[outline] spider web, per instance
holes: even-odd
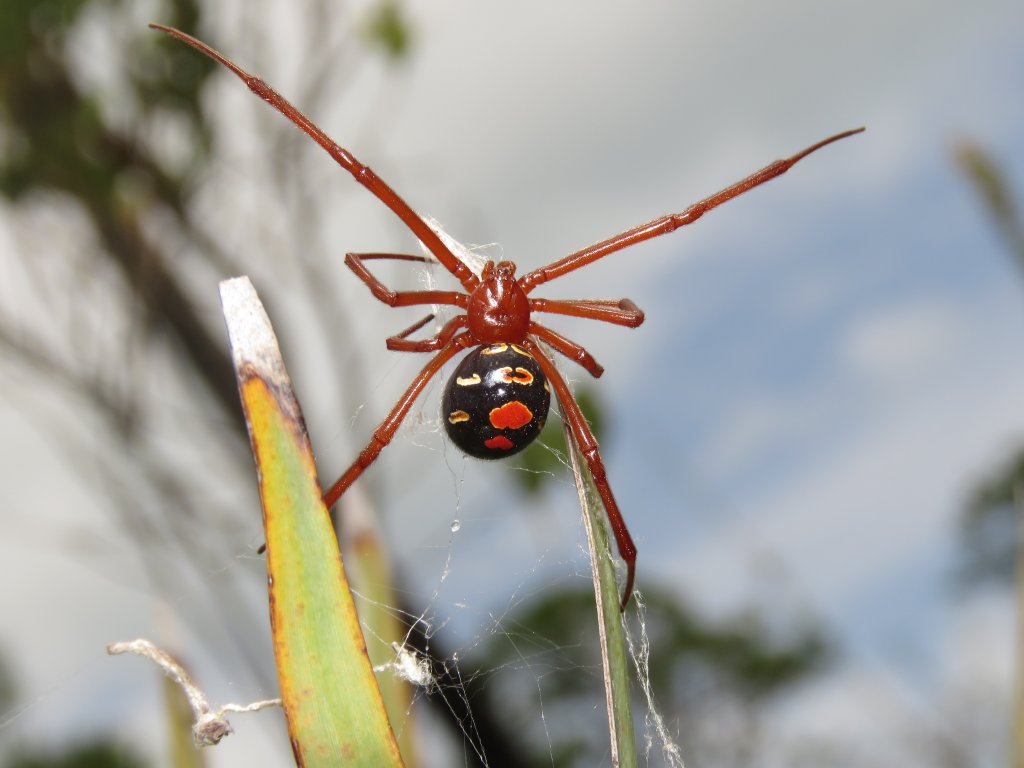
[[[505,701],[530,702],[523,709],[532,710],[519,725],[539,745],[546,744],[549,761],[555,762],[556,747],[567,739],[566,731],[580,727],[581,720],[593,726],[593,732],[606,734],[589,742],[592,757],[605,754],[604,758],[579,764],[607,764],[607,719],[604,712],[600,664],[580,660],[581,647],[596,645],[597,635],[592,623],[581,627],[574,640],[547,634],[523,620],[523,614],[548,591],[567,587],[583,593],[590,578],[584,539],[580,534],[575,545],[582,557],[566,560],[540,554],[530,572],[510,579],[503,596],[496,597],[497,608],[489,608],[487,596],[453,597],[459,582],[471,577],[478,565],[463,560],[463,532],[477,523],[453,519],[442,564],[435,565],[435,582],[426,586],[425,607],[417,613],[393,606],[377,605],[403,619],[409,628],[399,643],[369,632],[367,642],[390,650],[390,660],[375,667],[379,674],[396,676],[415,688],[407,722],[395,725],[398,731],[411,726],[426,697],[438,698],[458,722],[465,746],[481,765],[491,765],[486,738],[473,715],[473,700],[483,692]],[[632,628],[626,628],[636,681],[643,696],[644,726],[640,747],[648,764],[683,766],[679,751],[653,699],[648,667],[650,648],[646,632],[642,595],[636,594],[637,606]],[[592,712],[580,713],[579,702],[559,702],[556,677],[572,676],[586,692],[581,698],[589,699]],[[546,561],[555,559],[554,567],[567,575],[536,587],[538,572],[551,570]],[[497,658],[487,650],[497,644],[508,646],[509,652]],[[556,689],[549,704],[549,681]],[[515,555],[530,557],[528,547]],[[660,752],[661,763],[653,756]]]
[[[571,525],[575,540],[571,559],[549,546],[527,572],[495,579],[492,594],[476,594],[463,583],[494,564],[479,552],[493,552],[495,543],[466,542],[486,528],[499,516],[480,517],[479,509],[487,510],[497,493],[510,499],[509,507],[523,506],[508,489],[495,486],[496,465],[519,472],[512,459],[497,464],[455,457],[442,439],[437,450],[447,471],[452,515],[429,535],[444,541],[398,556],[403,562],[433,550],[425,575],[417,576],[425,605],[419,612],[408,607],[374,604],[403,621],[408,629],[397,642],[369,631],[367,641],[378,646],[388,660],[376,665],[377,674],[397,677],[414,687],[407,722],[394,724],[398,732],[412,726],[427,696],[441,701],[460,728],[464,748],[481,765],[491,765],[490,726],[474,720],[474,703],[481,695],[504,701],[529,701],[533,712],[523,713],[506,708],[519,731],[533,734],[535,743],[546,746],[546,761],[558,762],[571,732],[608,733],[608,723],[602,702],[600,665],[580,650],[596,644],[592,595],[589,622],[573,638],[547,635],[523,619],[553,588],[582,593],[590,582],[589,550],[571,499],[572,471],[567,458],[555,452],[566,472],[557,479],[561,509],[574,512],[557,515],[560,528]],[[650,649],[639,594],[633,630],[626,626],[629,651],[646,709],[642,742],[646,763],[683,766],[678,749],[654,702],[648,667]],[[437,382],[432,382],[416,407],[422,412],[399,435],[414,443],[425,433],[440,441],[440,417],[422,415],[435,407]],[[485,260],[479,253],[494,247],[463,246],[445,233],[433,219],[424,218],[445,244],[478,275]],[[573,677],[589,693],[566,704],[560,690],[566,677]],[[603,744],[596,738],[585,752],[608,763],[607,734]],[[434,287],[434,268],[424,267],[420,282],[427,288]],[[409,530],[399,530],[388,541],[409,541]],[[530,551],[527,547],[512,547],[515,559]],[[480,491],[482,471],[489,476]],[[504,653],[494,654],[494,646],[504,646]],[[416,493],[435,497],[432,489]],[[497,482],[508,486],[508,476]]]

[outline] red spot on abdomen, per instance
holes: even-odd
[[[509,450],[514,448],[514,443],[507,438],[501,435],[500,435],[484,440],[484,445],[488,448],[492,449]]]
[[[533,413],[526,405],[519,401],[512,401],[490,411],[489,417],[491,424],[498,429],[519,429],[529,424],[533,417]]]

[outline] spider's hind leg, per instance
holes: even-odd
[[[602,501],[620,555],[627,567],[626,580],[619,609],[624,611],[632,593],[636,568],[637,550],[624,519],[615,500],[595,438],[567,384],[550,359],[535,341],[526,338],[522,344],[535,358],[548,379],[558,399],[563,418],[568,424],[579,451],[586,461],[595,486]]]
[[[599,378],[605,370],[585,348],[562,335],[542,325],[531,322],[528,331],[542,340],[563,355],[580,365],[595,378]]]
[[[325,505],[329,508],[334,505],[348,488],[376,459],[382,450],[389,444],[419,395],[429,382],[441,369],[445,363],[465,348],[473,346],[474,342],[467,332],[456,336],[431,359],[414,379],[389,413],[374,431],[368,444],[349,467],[323,495]]]

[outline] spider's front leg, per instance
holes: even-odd
[[[159,30],[191,46],[225,67],[243,81],[250,90],[282,114],[323,148],[342,168],[396,214],[405,225],[453,276],[469,291],[480,283],[475,274],[452,253],[438,235],[405,201],[370,168],[359,161],[346,149],[340,146],[312,121],[264,81],[248,72],[222,54],[201,41],[179,30],[159,24],[149,24],[150,28]]]
[[[652,238],[660,236],[692,223],[716,207],[783,174],[805,157],[832,143],[865,131],[863,127],[835,134],[787,158],[776,161],[743,179],[710,196],[691,205],[681,212],[667,215],[625,231],[567,256],[557,261],[519,277],[519,282],[524,291],[529,293],[538,286],[576,270],[610,254]]]
[[[358,254],[348,253],[345,259],[346,265],[365,283],[376,298],[391,307],[410,306],[428,304],[450,305],[465,309],[469,297],[464,293],[453,291],[393,291],[372,274],[363,262],[368,259],[389,259],[424,262],[429,261],[421,257],[397,254]]]
[[[431,314],[424,318],[400,333],[390,337],[386,341],[387,348],[392,351],[419,352],[435,351],[447,345],[459,329],[464,328],[467,324],[467,317],[464,313],[449,320],[434,337],[419,341],[410,341],[407,337],[421,328],[434,319],[435,315]]]
[[[586,462],[605,509],[620,554],[627,567],[627,576],[620,607],[624,611],[632,593],[635,575],[637,550],[613,495],[599,451],[597,442],[567,384],[550,359],[536,343],[528,338],[521,343],[535,358],[554,389],[558,399],[564,419],[568,424],[579,449]]]
[[[642,324],[644,320],[644,313],[635,303],[628,299],[614,300],[554,300],[539,298],[534,298],[530,300],[531,311],[558,314],[601,321],[633,328]]]

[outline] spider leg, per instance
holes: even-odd
[[[348,253],[345,259],[346,265],[367,285],[374,296],[379,300],[392,307],[432,304],[453,305],[462,308],[466,307],[468,299],[467,294],[454,291],[408,291],[400,292],[392,291],[373,275],[363,263],[363,256],[356,254]],[[392,255],[370,254],[374,257],[389,257]],[[417,257],[407,257],[412,260]]]
[[[561,407],[563,418],[568,424],[579,449],[586,461],[596,487],[603,503],[620,555],[627,566],[627,577],[619,609],[624,611],[632,593],[635,574],[637,550],[613,495],[598,448],[597,442],[565,381],[551,361],[537,343],[527,338],[522,342],[522,346],[532,353],[554,389]]]
[[[435,318],[435,314],[431,313],[400,333],[388,338],[388,342],[394,340],[398,341],[407,339],[407,337],[421,328]]]
[[[392,351],[415,352],[425,352],[438,350],[447,345],[458,330],[465,327],[467,323],[467,317],[464,313],[447,321],[438,334],[431,338],[419,341],[409,341],[407,337],[424,326],[434,318],[435,314],[430,314],[406,330],[386,340],[387,348]]]
[[[479,284],[479,280],[444,244],[440,238],[412,209],[400,196],[368,167],[359,162],[350,152],[337,144],[306,116],[260,78],[250,74],[225,56],[201,41],[179,30],[158,24],[148,25],[186,43],[230,70],[243,81],[250,90],[280,112],[315,141],[344,169],[395,213],[398,217],[450,273],[456,277],[468,291]]]
[[[520,278],[520,284],[527,293],[539,285],[562,276],[617,251],[658,236],[666,234],[695,221],[712,209],[784,173],[801,159],[827,145],[865,130],[860,128],[840,133],[823,140],[786,159],[778,160],[749,176],[675,214],[668,215],[630,229],[612,237],[571,254],[549,265],[533,271]]]
[[[348,488],[373,462],[384,447],[390,443],[399,427],[411,408],[415,400],[433,376],[437,374],[443,365],[461,350],[474,344],[468,332],[457,336],[430,361],[413,380],[405,392],[391,411],[374,431],[369,443],[352,464],[323,495],[324,504],[329,508],[334,505]]]
[[[364,261],[369,260],[391,260],[408,261],[424,263],[433,263],[433,260],[424,256],[416,255],[393,253],[363,253],[358,255],[360,259]]]
[[[563,355],[577,363],[590,373],[593,377],[598,378],[603,374],[604,369],[586,349],[558,333],[537,323],[531,322],[529,326],[529,332],[537,336]]]
[[[614,300],[553,300],[538,298],[530,300],[531,311],[559,314],[607,322],[628,327],[637,327],[644,322],[644,313],[630,299]]]

